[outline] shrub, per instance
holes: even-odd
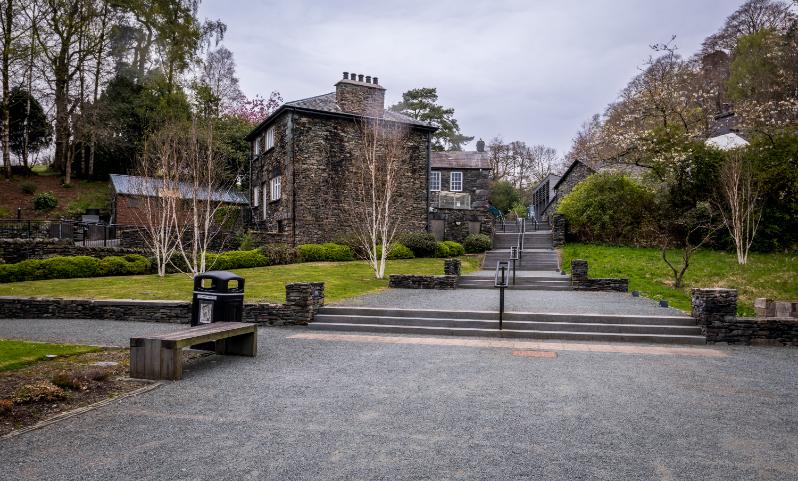
[[[388,260],[405,259],[410,259],[414,258],[413,251],[406,246],[400,243],[394,242],[390,247],[387,257]],[[377,248],[377,256],[380,257],[382,253],[382,247],[380,244]]]
[[[29,182],[25,182],[21,183],[21,190],[24,194],[31,195],[35,193],[37,189],[37,185],[35,183]]]
[[[58,204],[58,200],[55,195],[51,192],[42,192],[35,195],[33,201],[33,205],[35,210],[44,211],[48,211],[56,208]]]
[[[299,257],[302,262],[328,261],[349,261],[354,260],[354,253],[351,247],[333,243],[327,243],[323,244],[304,244],[297,247],[297,252]]]
[[[481,253],[491,249],[492,245],[491,237],[483,234],[470,234],[465,239],[463,245],[464,248],[467,253]]]
[[[11,413],[13,408],[13,401],[8,399],[0,399],[0,416]]]
[[[75,373],[67,372],[59,372],[53,376],[51,380],[52,384],[60,388],[78,391],[87,389],[87,382],[83,377]]]
[[[569,225],[569,233],[577,239],[590,242],[633,243],[637,240],[641,232],[641,228],[654,206],[654,195],[636,181],[624,175],[609,173],[597,173],[580,182],[561,202],[557,211],[564,215]]]
[[[443,241],[442,243],[446,245],[448,250],[448,256],[453,257],[460,256],[465,254],[465,250],[462,244],[454,241]]]
[[[443,242],[439,242],[436,244],[435,257],[448,257],[450,256],[449,252],[449,248],[448,245]]]
[[[510,182],[504,181],[498,181],[493,183],[490,190],[490,203],[502,212],[505,213],[509,212],[516,203],[521,201],[521,197],[520,193]]]
[[[229,251],[218,254],[208,253],[206,261],[206,265],[209,270],[229,270],[233,269],[261,267],[269,265],[268,259],[257,249],[246,251]]]
[[[245,232],[240,235],[238,239],[239,243],[238,250],[247,251],[253,249],[253,240],[252,236],[250,232]]]
[[[261,247],[259,249],[266,258],[268,263],[267,265],[281,265],[293,263],[297,261],[297,254],[296,249],[286,244],[278,243],[273,244],[268,244]]]
[[[50,402],[60,400],[66,398],[67,394],[64,390],[48,381],[40,381],[35,383],[23,385],[16,390],[14,394],[14,402],[18,404],[41,402]]]
[[[151,268],[151,261],[143,256],[134,254],[123,256],[110,256],[102,259],[86,256],[56,257],[41,260],[33,259],[24,261],[14,264],[0,264],[0,282],[15,282],[48,279],[57,279],[119,275],[128,275],[147,274]]]
[[[124,256],[109,256],[100,260],[99,265],[99,276],[127,275],[134,275],[145,274],[149,272],[151,268],[151,264],[150,260],[143,256],[136,254],[131,254]]]
[[[436,255],[436,248],[437,242],[433,234],[426,232],[413,232],[401,234],[396,237],[395,241],[408,247],[413,253],[415,257],[432,257]]]

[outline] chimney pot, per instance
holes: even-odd
[[[485,146],[485,142],[480,138],[476,144],[478,153],[479,152],[484,152]]]
[[[358,80],[359,82],[363,82],[364,78],[364,75],[362,74],[358,74]]]
[[[366,76],[365,78],[365,82],[367,83],[371,83],[371,76]]]
[[[348,72],[343,72],[343,78],[344,80],[348,79],[348,74],[349,76]]]
[[[373,77],[373,83],[374,85],[378,85],[378,77],[374,76],[376,77]]]

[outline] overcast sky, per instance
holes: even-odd
[[[378,77],[386,90],[386,107],[399,100],[403,91],[418,87],[437,87],[441,105],[453,107],[463,133],[487,140],[495,136],[555,147],[561,154],[567,151],[577,127],[594,113],[602,112],[650,55],[649,44],[668,41],[673,34],[682,53],[688,56],[696,51],[705,37],[719,29],[725,19],[743,0],[672,0],[659,2],[639,0],[570,0],[486,1],[442,0],[364,1],[358,0],[322,1],[288,0],[277,1],[203,0],[199,17],[220,18],[229,26],[223,43],[234,53],[243,90],[250,97],[279,90],[286,102],[330,92],[344,70]]]

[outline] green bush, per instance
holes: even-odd
[[[286,244],[278,243],[273,244],[268,244],[259,248],[261,252],[267,259],[268,265],[281,265],[293,263],[297,261],[297,254],[296,249]]]
[[[395,242],[391,244],[387,257],[388,260],[405,259],[411,259],[415,257],[412,250],[406,246],[400,243]],[[377,256],[381,258],[382,250],[382,246],[378,244],[377,249]]]
[[[396,237],[395,241],[408,247],[413,253],[415,257],[434,257],[436,254],[436,248],[437,242],[433,234],[426,232],[412,232],[401,234]]]
[[[490,192],[490,203],[502,212],[505,213],[509,212],[513,207],[513,205],[521,201],[521,194],[509,181],[497,181],[491,185]]]
[[[37,185],[35,183],[31,182],[25,182],[21,183],[21,190],[24,194],[31,195],[35,193],[37,189]]]
[[[558,208],[558,212],[564,215],[568,222],[570,234],[576,239],[591,242],[604,242],[616,244],[635,243],[642,234],[641,228],[654,208],[654,194],[636,181],[625,175],[610,173],[597,173],[578,183],[572,191],[564,197]]]
[[[211,253],[207,254],[206,264],[207,270],[228,270],[246,268],[263,267],[269,265],[267,257],[258,249],[246,251],[229,251],[217,254]]]
[[[96,277],[101,276],[147,274],[152,266],[150,260],[140,255],[132,254],[124,256],[109,256],[102,259],[84,256],[55,257],[41,260],[33,259],[24,261],[14,264],[0,264],[0,282],[17,282],[35,280]]]
[[[56,208],[58,204],[58,200],[55,195],[51,192],[42,192],[35,195],[33,201],[33,205],[35,210],[43,211],[47,211]]]
[[[239,243],[238,250],[244,251],[253,250],[253,238],[250,232],[245,232],[240,235],[238,239]]]
[[[462,244],[454,241],[443,241],[442,243],[446,245],[448,252],[448,256],[453,257],[460,256],[465,254],[465,250]]]
[[[354,260],[354,253],[351,247],[344,245],[332,243],[326,243],[322,244],[304,244],[297,247],[297,253],[301,262],[334,261],[349,261]]]
[[[465,239],[463,245],[464,248],[467,253],[481,253],[491,249],[492,245],[491,237],[483,234],[470,234]]]

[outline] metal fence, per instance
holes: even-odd
[[[110,224],[86,223],[71,221],[14,220],[0,220],[0,238],[13,239],[54,239],[71,240],[78,245],[90,247],[109,246],[119,246],[118,234],[127,229],[136,229],[136,227]]]

